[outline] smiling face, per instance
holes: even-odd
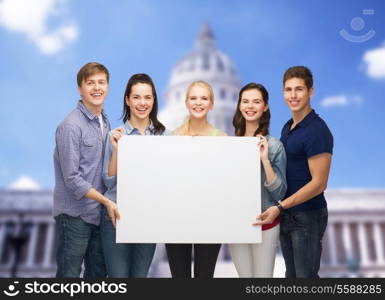
[[[310,99],[313,95],[313,88],[307,88],[306,84],[304,79],[296,77],[286,80],[284,87],[284,98],[292,113],[297,114],[305,113],[311,110],[310,103]]]
[[[138,121],[149,120],[149,115],[152,110],[154,103],[154,97],[151,85],[144,83],[137,83],[132,86],[131,91],[129,97],[126,96],[126,103],[128,107],[129,105],[130,111],[130,118]]]
[[[108,83],[107,76],[104,72],[99,72],[90,76],[81,82],[81,85],[77,88],[82,98],[83,104],[92,112],[96,111],[101,110],[108,92],[108,87],[109,87]]]
[[[244,119],[248,122],[255,123],[259,124],[259,121],[263,113],[268,110],[268,106],[265,102],[263,98],[262,93],[257,89],[250,89],[244,91],[241,96],[241,100],[239,104],[239,109]]]
[[[186,101],[186,106],[189,112],[190,117],[199,119],[207,117],[208,112],[212,108],[213,104],[212,97],[209,90],[204,86],[200,84],[194,84],[190,89],[187,96]]]

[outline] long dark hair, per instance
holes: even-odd
[[[269,97],[268,92],[265,87],[261,84],[254,83],[249,83],[242,88],[239,93],[239,97],[236,111],[233,118],[233,125],[235,129],[235,136],[244,136],[246,129],[246,122],[239,108],[241,103],[242,97],[242,93],[247,90],[256,89],[261,92],[264,103],[268,106],[268,99]],[[254,133],[254,136],[260,134],[264,136],[269,134],[270,114],[269,107],[262,115],[259,121],[259,125],[257,129]]]
[[[127,84],[124,95],[123,100],[123,111],[122,118],[124,123],[130,119],[130,107],[126,103],[126,97],[129,98],[132,88],[132,86],[138,83],[142,83],[150,85],[152,89],[152,93],[154,98],[154,102],[153,107],[149,115],[149,119],[150,119],[153,125],[153,129],[151,129],[152,134],[157,135],[162,135],[165,130],[165,126],[159,121],[157,117],[158,109],[158,103],[157,96],[154,84],[150,76],[142,73],[143,74],[136,74],[132,75]]]

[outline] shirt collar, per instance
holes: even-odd
[[[91,120],[94,120],[92,119],[97,118],[97,116],[95,115],[86,108],[81,99],[80,101],[79,99],[77,107],[85,116]],[[101,113],[101,114],[105,120],[106,118],[107,120],[107,116],[103,109]]]
[[[134,130],[139,130],[135,128],[134,128],[129,121],[126,121],[124,125],[125,130],[128,135],[131,135]],[[150,123],[149,125],[146,129],[146,131],[145,129],[146,134],[152,132],[154,128],[152,121],[150,119]]]
[[[317,115],[314,110],[313,108],[305,117],[302,121],[297,124],[297,126],[304,127],[308,126],[311,122]]]
[[[301,127],[303,128],[309,125],[313,119],[317,117],[318,116],[315,112],[313,108],[305,117],[302,121],[297,124],[296,127]],[[287,126],[289,128],[293,123],[293,119],[291,119],[284,125]]]

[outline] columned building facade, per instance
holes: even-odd
[[[345,277],[349,276],[368,277],[385,277],[385,200],[385,190],[331,190],[326,194],[329,210],[329,217],[328,224],[323,243],[324,246],[322,260],[322,272],[325,276],[332,277]]]
[[[330,190],[325,193],[329,209],[329,222],[324,236],[320,275],[324,277],[385,277],[385,190]],[[54,277],[56,270],[55,256],[56,252],[56,240],[55,225],[51,210],[53,200],[51,191],[34,191],[0,190],[0,277]],[[156,253],[149,275],[153,277],[170,277],[164,245],[158,243]],[[217,277],[229,277],[236,276],[226,245],[223,245],[216,272]],[[283,260],[277,255],[276,269],[284,270]],[[284,276],[282,272],[275,272],[276,276]]]

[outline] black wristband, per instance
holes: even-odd
[[[277,201],[276,205],[278,208],[281,214],[282,213],[285,211],[285,210],[279,201],[278,203]]]

